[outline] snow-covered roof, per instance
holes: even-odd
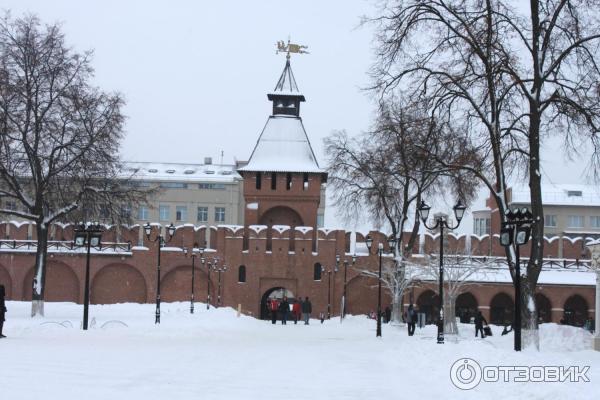
[[[593,185],[571,184],[554,184],[544,183],[542,186],[542,199],[544,205],[559,205],[582,206],[600,206],[600,187]],[[512,187],[512,203],[521,204],[530,204],[530,188],[526,185],[516,185]]]
[[[326,173],[326,171],[319,167],[300,117],[284,115],[276,115],[269,117],[254,149],[247,165],[237,170],[240,171],[290,172]]]
[[[134,180],[157,181],[171,181],[194,182],[213,182],[230,183],[242,178],[237,172],[234,165],[222,164],[201,164],[179,163],[136,162],[124,162],[121,177]]]

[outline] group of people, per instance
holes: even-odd
[[[312,304],[307,296],[303,301],[301,297],[290,303],[287,297],[283,297],[283,299],[279,300],[275,298],[269,299],[267,304],[271,317],[272,324],[276,324],[278,314],[283,325],[287,324],[287,321],[290,313],[295,325],[302,318],[305,325],[309,325],[310,316],[312,312]]]

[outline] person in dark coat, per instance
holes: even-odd
[[[312,312],[312,305],[308,297],[305,297],[304,303],[303,301],[301,307],[301,308],[303,316],[304,324],[307,325],[309,324],[310,315]]]
[[[5,314],[7,310],[5,303],[5,289],[4,285],[0,285],[0,338],[5,338],[6,336],[2,334],[3,329],[3,325],[5,320]]]
[[[478,336],[478,333],[481,333],[481,338],[485,338],[485,332],[484,334],[483,326],[489,324],[487,323],[480,310],[475,317],[475,321],[476,337]]]
[[[408,308],[405,319],[408,327],[408,334],[409,336],[413,336],[415,331],[416,315],[417,316],[416,312],[415,312],[413,304],[411,303]]]
[[[281,314],[281,318],[282,324],[286,324],[288,316],[290,310],[289,303],[286,296],[285,296],[279,306],[279,310]]]
[[[385,323],[389,323],[391,319],[391,315],[392,311],[390,307],[388,306],[386,306],[384,313],[384,321]]]

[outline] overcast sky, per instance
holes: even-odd
[[[124,112],[128,117],[122,155],[125,160],[175,162],[202,162],[205,156],[212,156],[217,163],[223,150],[225,163],[248,158],[271,110],[266,94],[273,89],[285,63],[285,55],[275,55],[276,41],[291,38],[292,42],[307,45],[311,54],[292,56],[292,67],[299,87],[308,101],[302,105],[301,115],[320,164],[324,166],[322,139],[336,129],[344,129],[355,135],[369,127],[375,104],[362,89],[368,84],[367,71],[372,62],[372,29],[358,26],[362,15],[372,15],[375,11],[373,0],[283,1],[146,1],[4,0],[1,7],[10,10],[15,17],[27,12],[36,13],[45,23],[61,22],[69,44],[80,50],[94,49],[95,83],[105,90],[122,92],[127,102]],[[544,148],[544,180],[556,183],[582,182],[583,161],[566,165],[558,144]],[[332,211],[326,215],[326,225],[340,225]],[[474,208],[483,206],[481,198]],[[465,221],[465,227],[470,228],[470,221]]]

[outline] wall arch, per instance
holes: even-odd
[[[350,279],[347,284],[346,314],[357,315],[364,315],[377,311],[377,279],[375,278],[359,275]],[[384,305],[387,297],[388,297],[386,292],[382,290],[382,301]],[[337,298],[331,302],[339,301]]]
[[[552,306],[550,301],[547,296],[539,292],[535,294],[535,301],[538,318],[538,323],[546,323],[551,322],[552,318]]]
[[[6,294],[6,299],[8,300],[12,300],[12,283],[13,285],[12,279],[6,268],[4,267],[0,264],[0,284],[4,285]]]
[[[563,322],[566,324],[576,326],[583,326],[585,322],[588,317],[588,310],[589,310],[587,301],[581,296],[577,294],[571,296],[565,301],[564,306],[564,313]]]
[[[80,302],[80,282],[77,276],[71,267],[63,262],[47,259],[44,295],[44,300],[51,302]],[[31,267],[27,273],[23,285],[23,296],[22,300],[29,301],[32,299],[32,284],[35,272],[35,268]]]
[[[161,299],[166,302],[187,301],[191,299],[192,268],[191,265],[180,265],[168,271],[161,280]],[[194,298],[205,301],[207,276],[204,271],[196,265],[194,275]],[[211,297],[216,297],[216,293],[211,293]]]
[[[417,312],[426,314],[426,323],[428,324],[437,322],[439,318],[439,295],[432,290],[426,290],[418,296],[416,303],[418,309]]]
[[[91,303],[96,304],[109,304],[130,302],[137,303],[145,303],[147,300],[147,289],[145,280],[142,274],[135,268],[129,264],[121,263],[117,263],[107,265],[98,271],[93,278],[91,285],[90,296]]]
[[[291,227],[304,226],[304,222],[302,218],[298,212],[291,208],[286,206],[275,206],[265,211],[261,216],[259,222],[260,225],[265,225],[269,226],[276,225],[287,225]]]
[[[514,317],[514,302],[511,296],[503,292],[499,292],[492,299],[490,305],[490,323],[500,325],[508,325],[512,324]]]
[[[478,304],[477,300],[473,294],[469,292],[465,292],[460,294],[456,299],[455,304],[455,311],[456,317],[459,317],[461,323],[470,323],[471,318],[476,316],[478,309]]]

